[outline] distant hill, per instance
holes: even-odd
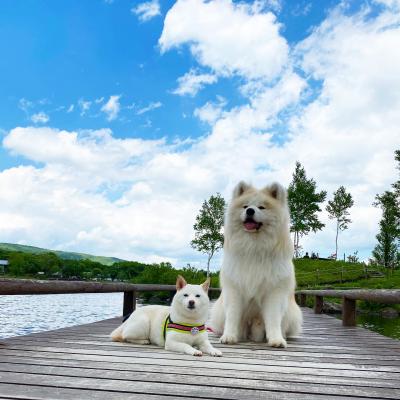
[[[0,243],[0,250],[13,251],[17,251],[21,252],[38,254],[43,253],[51,252],[57,254],[60,258],[65,259],[73,259],[77,260],[86,259],[106,265],[110,265],[116,262],[126,261],[121,259],[113,257],[96,256],[88,254],[83,253],[69,252],[55,250],[51,250],[32,246],[15,244],[7,243]]]

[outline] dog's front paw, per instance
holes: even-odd
[[[281,338],[276,338],[278,339],[272,339],[268,340],[268,346],[272,347],[281,348],[285,348],[287,347],[287,343],[285,339]]]
[[[225,344],[236,344],[238,342],[238,338],[234,335],[224,334],[220,339],[220,343]]]
[[[203,355],[202,351],[198,350],[194,350],[192,354],[194,356],[201,356]]]
[[[220,357],[222,356],[222,352],[219,350],[214,348],[209,352],[209,356],[210,355],[214,357]]]

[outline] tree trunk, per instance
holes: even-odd
[[[207,270],[207,279],[210,275],[210,273],[209,268],[211,259],[213,255],[214,254],[210,254],[208,255]]]
[[[294,248],[294,257],[297,258],[297,237],[296,233],[298,232],[294,231],[294,236],[293,240]]]
[[[298,231],[297,234],[297,256],[298,258],[300,254],[299,251],[300,253],[299,245],[300,235]]]
[[[299,256],[299,232],[297,231],[295,231],[294,241],[295,251],[295,258],[298,258]]]
[[[339,225],[339,221],[337,221],[336,239],[336,246],[335,257],[335,261],[337,260],[338,248],[338,239]]]

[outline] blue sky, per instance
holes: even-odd
[[[0,150],[0,185],[6,191],[13,190],[13,202],[2,197],[3,223],[0,227],[0,240],[147,260],[168,259],[176,263],[201,263],[203,258],[191,250],[188,243],[195,214],[204,198],[217,191],[228,197],[237,179],[246,179],[260,186],[277,179],[287,186],[296,160],[300,160],[322,188],[332,192],[342,183],[352,189],[356,199],[354,240],[347,236],[343,250],[348,253],[358,250],[367,258],[373,245],[380,213],[371,206],[375,193],[386,189],[395,178],[393,154],[398,142],[394,129],[397,121],[389,111],[382,94],[390,90],[390,109],[398,105],[396,69],[398,58],[393,58],[391,44],[398,39],[399,6],[397,1],[245,1],[215,0],[143,1],[103,0],[85,1],[3,0],[0,5],[0,128],[2,143]],[[304,239],[304,250],[328,253],[332,247],[325,244],[333,233],[326,218],[327,228],[324,233]],[[140,219],[136,213],[137,207],[144,207],[149,218]],[[169,227],[181,230],[171,244]],[[370,117],[370,129],[380,126],[381,131],[368,132],[364,125]],[[82,211],[89,205],[98,212],[90,216]],[[159,233],[148,229],[164,219]],[[376,73],[376,58],[382,61],[381,74]],[[25,191],[13,187],[17,181],[26,186]],[[37,224],[44,224],[43,230],[32,235]],[[145,242],[149,236],[158,238],[157,244]],[[175,215],[174,203],[184,211]],[[66,202],[64,191],[73,197]],[[356,156],[348,150],[361,149]],[[121,235],[126,235],[126,241],[119,242]]]
[[[205,133],[206,129],[193,115],[193,110],[219,94],[229,99],[230,107],[245,102],[236,89],[242,79],[222,79],[216,84],[207,87],[195,97],[180,97],[171,93],[176,86],[176,79],[192,68],[197,68],[197,63],[184,47],[161,55],[158,43],[163,27],[165,13],[172,7],[175,1],[164,1],[160,3],[161,14],[146,22],[141,22],[132,11],[136,3],[132,1],[56,1],[34,0],[15,3],[11,0],[2,2],[0,18],[1,36],[9,39],[0,41],[0,52],[4,55],[0,64],[2,95],[0,99],[0,113],[1,128],[7,130],[30,121],[30,116],[36,112],[44,111],[50,118],[50,125],[70,129],[96,129],[110,126],[117,137],[139,136],[149,138],[198,136]],[[285,1],[279,16],[282,35],[291,43],[296,43],[308,35],[313,26],[321,22],[333,2]],[[116,94],[121,95],[122,110],[118,118],[108,122],[105,114],[100,112],[101,103],[93,105],[83,118],[77,103],[81,100],[93,102]],[[134,110],[125,108],[134,104],[138,110],[156,102],[161,102],[162,106],[150,113],[135,115]],[[21,98],[34,103],[26,113],[18,106]],[[72,113],[65,112],[71,104],[76,105]]]

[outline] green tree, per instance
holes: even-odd
[[[348,218],[350,214],[348,210],[355,204],[350,193],[347,193],[345,188],[341,185],[333,195],[333,200],[328,201],[326,208],[328,212],[330,219],[336,219],[336,228],[335,251],[335,259],[337,259],[338,249],[338,237],[339,231],[342,231],[348,229],[348,226],[351,222],[350,218]]]
[[[322,229],[325,225],[319,221],[317,213],[321,211],[319,204],[325,201],[326,195],[326,191],[316,192],[316,183],[314,179],[307,179],[306,173],[300,162],[297,161],[292,181],[289,186],[288,191],[288,200],[290,212],[291,225],[290,229],[294,234],[295,258],[299,256],[299,243],[300,237],[306,235],[311,231],[316,232]]]
[[[214,196],[213,194],[208,200],[205,200],[196,218],[196,222],[193,227],[195,232],[195,237],[190,243],[193,248],[203,253],[207,254],[208,258],[207,263],[207,277],[210,274],[209,267],[211,259],[216,252],[223,247],[224,237],[222,231],[226,203],[223,197],[218,193]]]
[[[37,254],[35,257],[38,271],[35,272],[43,271],[46,276],[50,276],[60,270],[62,263],[60,258],[54,253],[48,252],[49,253],[45,253]]]
[[[22,276],[26,274],[27,274],[27,267],[28,263],[27,262],[24,254],[20,252],[10,252],[9,261],[9,273],[14,276]]]
[[[397,168],[399,171],[399,177],[398,179],[392,186],[394,190],[395,199],[397,212],[397,233],[398,231],[397,238],[398,253],[397,258],[399,263],[400,261],[400,250],[399,252],[400,246],[400,194],[400,150],[396,150],[395,153],[395,161],[397,161]]]
[[[134,261],[120,261],[122,262],[117,262],[112,265],[112,276],[109,276],[113,279],[117,278],[120,280],[132,280],[140,274],[144,269],[147,265]]]
[[[77,277],[81,278],[81,275],[82,271],[81,266],[79,260],[70,259],[67,260],[63,260],[63,263],[61,269],[61,274],[63,278],[68,278]]]
[[[400,217],[395,194],[390,191],[386,191],[381,195],[377,195],[376,200],[373,205],[382,209],[382,217],[379,223],[379,233],[375,236],[378,242],[373,251],[372,254],[376,261],[388,268],[394,268],[398,258],[399,219]]]

